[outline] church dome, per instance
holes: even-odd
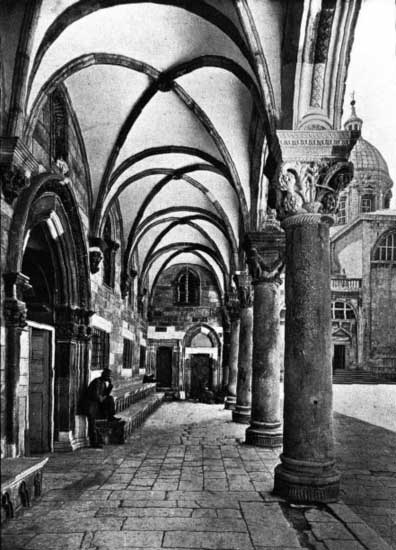
[[[351,152],[349,160],[353,163],[355,172],[358,173],[372,174],[374,173],[380,175],[380,173],[389,178],[389,172],[387,164],[380,152],[376,147],[360,136],[357,141]]]

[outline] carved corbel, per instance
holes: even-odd
[[[5,199],[8,204],[12,204],[13,201],[19,196],[22,191],[30,185],[30,180],[28,174],[21,168],[14,166],[9,167],[0,167],[0,178],[1,188]]]
[[[103,254],[100,248],[98,247],[91,247],[89,250],[89,258],[90,270],[92,274],[94,274],[98,272],[100,268],[100,264],[103,258]]]
[[[70,173],[69,167],[65,160],[62,158],[57,158],[54,164],[54,171],[63,178],[60,183],[63,185],[70,184],[71,184]]]

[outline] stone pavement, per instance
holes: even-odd
[[[40,502],[4,528],[2,535],[2,550],[26,550],[59,549],[66,550],[173,549],[290,550],[300,548],[323,550],[383,550],[390,548],[360,517],[342,503],[328,507],[314,507],[290,506],[271,494],[274,467],[278,461],[278,451],[265,450],[241,444],[246,426],[231,423],[231,413],[218,405],[173,402],[166,403],[122,446],[108,446],[104,450],[84,449],[71,454],[52,455],[44,473],[45,492]],[[367,429],[363,434],[373,436],[373,442],[362,447],[358,440],[363,423],[337,415],[338,448],[346,482],[343,486],[344,500],[355,499],[352,503],[358,514],[366,514],[361,505],[376,488],[374,509],[379,509],[380,526],[395,518],[394,492],[384,487],[389,479],[395,480],[394,471],[386,466],[393,460],[383,445],[394,445],[394,439],[386,437],[379,440]],[[375,468],[381,464],[381,475],[374,475],[366,463],[365,452],[378,452]],[[386,494],[386,505],[377,493]],[[391,531],[383,530],[390,543]],[[380,482],[381,486],[369,482]]]

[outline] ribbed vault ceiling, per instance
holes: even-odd
[[[113,204],[117,205],[122,215],[124,242],[124,267],[134,263],[150,289],[161,271],[174,263],[193,263],[210,268],[223,292],[233,271],[238,268],[238,248],[243,229],[247,229],[252,196],[251,165],[251,129],[261,115],[265,126],[259,84],[254,72],[251,53],[246,43],[234,2],[225,1],[123,2],[101,1],[43,0],[30,63],[26,107],[28,119],[26,133],[30,132],[48,93],[58,85],[64,87],[78,120],[89,165],[93,201],[91,208],[93,231],[100,237],[106,216]]]

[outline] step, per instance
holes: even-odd
[[[143,383],[140,381],[138,381],[113,389],[112,394],[115,401],[116,410],[116,414],[131,406],[133,404],[145,398],[150,395],[155,393],[156,385],[155,383]]]
[[[120,444],[124,443],[131,433],[143,423],[149,415],[153,412],[160,406],[164,399],[164,393],[154,393],[138,401],[122,411],[117,413],[117,417],[120,421],[97,420],[96,425],[102,437],[104,444]]]
[[[394,384],[395,382],[389,379],[381,378],[370,372],[359,370],[361,371],[335,371],[333,374],[333,383],[338,384]]]
[[[42,471],[49,458],[38,458],[22,457],[20,458],[6,458],[1,460],[1,523],[6,520],[15,516],[23,508],[30,507],[34,500],[40,497],[42,488]]]

